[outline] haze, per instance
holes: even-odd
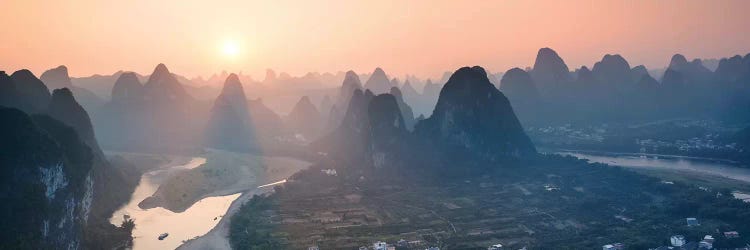
[[[413,74],[423,77],[436,77],[448,70],[464,65],[485,65],[490,71],[499,72],[515,66],[532,66],[536,50],[541,47],[553,47],[574,67],[594,62],[606,53],[621,53],[634,64],[644,64],[649,67],[665,67],[671,54],[682,53],[689,57],[714,58],[747,52],[743,46],[750,43],[746,26],[750,21],[744,10],[750,9],[750,2],[744,1],[566,1],[530,2],[520,1],[354,1],[301,2],[283,1],[141,1],[94,1],[90,0],[50,1],[27,1],[5,1],[0,22],[5,25],[0,33],[3,40],[0,50],[0,68],[11,71],[27,67],[39,75],[43,70],[62,64],[70,68],[72,76],[111,73],[122,69],[148,73],[156,63],[169,64],[173,71],[188,76],[208,75],[222,70],[243,71],[260,78],[264,69],[271,68],[298,76],[310,71],[333,72],[352,69],[358,72],[368,72],[378,65],[394,75]],[[221,51],[226,41],[238,44],[238,56],[228,57]]]

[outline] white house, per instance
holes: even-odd
[[[700,225],[697,219],[698,218],[689,217],[691,218],[686,218],[687,227],[688,226],[696,226]]]
[[[684,236],[682,235],[675,235],[670,238],[671,245],[677,247],[678,247],[682,246],[686,244],[686,240]]]
[[[387,247],[387,243],[385,242],[379,241],[373,244],[373,246],[374,250],[388,250]]]
[[[501,244],[497,244],[493,245],[487,248],[489,250],[501,250],[503,249],[503,245]]]

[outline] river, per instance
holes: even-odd
[[[674,171],[675,173],[684,172],[694,173],[703,175],[726,178],[750,184],[750,169],[735,162],[723,160],[702,158],[689,157],[666,155],[649,155],[602,152],[562,151],[552,151],[552,153],[563,155],[567,155],[586,160],[593,163],[601,163],[630,168],[666,170]],[[734,192],[734,196],[747,202],[750,202],[750,194],[739,192]]]
[[[210,231],[213,227],[217,225],[221,216],[225,214],[232,202],[239,197],[239,193],[225,196],[211,197],[201,199],[183,212],[176,213],[160,207],[148,209],[142,209],[138,207],[138,203],[153,194],[167,177],[179,171],[195,168],[205,163],[207,158],[195,157],[185,164],[168,164],[142,175],[140,182],[128,203],[113,214],[110,222],[119,226],[125,214],[129,215],[135,222],[136,227],[133,231],[134,243],[133,249],[174,249],[181,245],[183,241],[203,235]],[[162,240],[156,238],[163,233],[169,233],[169,236]]]

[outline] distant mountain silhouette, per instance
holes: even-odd
[[[423,87],[422,96],[421,101],[417,103],[419,104],[414,106],[415,110],[418,113],[423,114],[427,116],[431,114],[437,102],[439,94],[444,82],[441,82],[441,84],[433,83],[429,78]]]
[[[258,139],[264,140],[266,143],[275,142],[275,137],[286,135],[288,132],[281,117],[267,106],[266,106],[261,98],[252,100],[248,100],[248,110],[250,114],[252,127],[253,127]]]
[[[362,89],[362,83],[361,83],[358,75],[353,71],[347,71],[344,79],[341,86],[338,91],[338,96],[336,99],[335,103],[330,110],[322,110],[322,112],[329,112],[328,117],[328,123],[326,126],[326,131],[330,131],[338,127],[345,114],[347,108],[355,90]]]
[[[144,98],[149,102],[166,102],[181,101],[189,97],[188,96],[183,87],[174,75],[172,75],[164,64],[159,64],[155,69],[144,86]]]
[[[349,163],[353,163],[366,161],[366,155],[369,136],[369,126],[367,110],[368,105],[374,96],[369,90],[365,92],[359,89],[354,90],[344,116],[339,126],[330,133],[311,143],[310,148],[318,152],[325,152],[331,157]]]
[[[412,108],[405,102],[404,98],[400,89],[396,87],[392,87],[390,90],[390,94],[394,97],[398,106],[405,124],[405,128],[408,130],[412,130],[416,123],[414,119],[414,114]]]
[[[404,83],[400,88],[401,91],[403,95],[404,100],[405,100],[410,103],[414,103],[418,102],[422,99],[422,95],[412,86],[411,81],[407,79]]]
[[[327,122],[330,118],[329,119],[331,108],[332,108],[334,104],[332,99],[331,99],[329,95],[325,95],[321,100],[318,106],[318,110],[321,115],[321,119],[325,121],[326,121],[323,125],[323,126],[327,126]]]
[[[236,74],[230,74],[227,78],[222,89],[221,93],[214,102],[206,130],[206,145],[217,148],[234,150],[239,151],[247,151],[253,148],[256,143],[255,132],[251,122],[247,101],[242,84]]]
[[[94,130],[89,116],[85,109],[80,105],[77,102],[73,96],[73,93],[68,88],[54,89],[49,105],[47,113],[52,117],[72,127],[78,134],[83,141],[92,149],[93,153],[98,155],[103,158],[103,153],[100,148],[94,134]]]
[[[545,96],[554,95],[558,91],[565,88],[572,80],[568,67],[560,56],[553,50],[549,48],[541,48],[538,52],[533,68],[529,73],[530,73],[541,94]]]
[[[691,84],[695,88],[706,87],[700,85],[706,85],[711,80],[713,73],[707,68],[703,65],[701,59],[695,59],[689,63],[683,55],[679,54],[675,54],[670,61],[668,69],[681,73],[684,77],[687,84]]]
[[[46,71],[40,76],[40,80],[51,90],[63,88],[68,88],[76,97],[76,98],[81,105],[90,109],[97,109],[106,102],[105,101],[88,89],[78,87],[73,85],[69,76],[67,66],[62,65]]]
[[[634,67],[630,70],[631,72],[631,78],[636,82],[640,81],[644,76],[649,75],[650,77],[650,75],[647,69],[644,65],[637,65],[639,66]]]
[[[595,78],[602,84],[611,89],[610,91],[627,91],[631,89],[634,82],[631,72],[631,68],[629,64],[623,57],[618,54],[610,55],[612,54],[606,54],[602,59],[602,60],[594,64],[592,71]]]
[[[120,75],[115,82],[114,87],[113,85],[111,96],[112,102],[119,103],[141,103],[144,99],[144,86],[140,82],[136,74],[131,72],[127,72]]]
[[[470,152],[491,160],[498,159],[502,156],[520,157],[526,155],[535,154],[536,150],[521,126],[507,98],[490,83],[486,73],[483,68],[477,66],[461,68],[452,75],[441,91],[435,110],[431,116],[416,125],[415,134],[424,140],[431,141],[447,150],[462,152]]]
[[[68,70],[66,66],[62,65],[55,68],[48,70],[41,74],[40,79],[43,82],[51,89],[55,89],[66,88],[71,89],[73,86],[70,78],[68,74]]]
[[[14,106],[28,113],[38,113],[45,110],[51,98],[51,96],[47,87],[42,81],[37,78],[28,70],[23,69],[15,72],[10,76],[13,82],[17,93],[18,93],[18,103]]]
[[[374,70],[369,79],[365,82],[364,88],[371,90],[374,94],[378,94],[387,93],[393,85],[386,74],[382,69],[378,67]]]
[[[193,136],[205,128],[210,106],[202,104],[190,96],[174,74],[170,72],[164,64],[158,64],[141,89],[135,75],[126,73],[121,74],[112,90],[112,99],[94,114],[94,123],[102,144],[112,149],[179,151],[199,145],[200,137]]]
[[[518,98],[520,100],[535,100],[540,98],[537,88],[530,75],[525,71],[519,68],[514,68],[509,70],[504,74],[502,79],[499,88],[511,101],[515,98]]]
[[[529,73],[519,68],[514,68],[505,72],[500,83],[499,89],[505,94],[512,104],[513,108],[521,120],[528,120],[538,115],[541,108],[541,100],[540,95]]]
[[[286,120],[287,127],[295,133],[301,134],[307,140],[315,139],[320,133],[322,128],[323,120],[320,113],[307,96],[301,97],[287,117]]]

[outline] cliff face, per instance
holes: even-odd
[[[0,237],[0,248],[9,249],[57,249],[61,248],[76,249],[81,247],[93,197],[93,182],[91,176],[93,154],[72,128],[45,115],[37,115],[32,118],[17,109],[0,108],[0,116],[3,121],[0,126],[0,163],[3,167],[0,171],[0,200],[4,205],[0,207],[0,229],[4,232]]]

